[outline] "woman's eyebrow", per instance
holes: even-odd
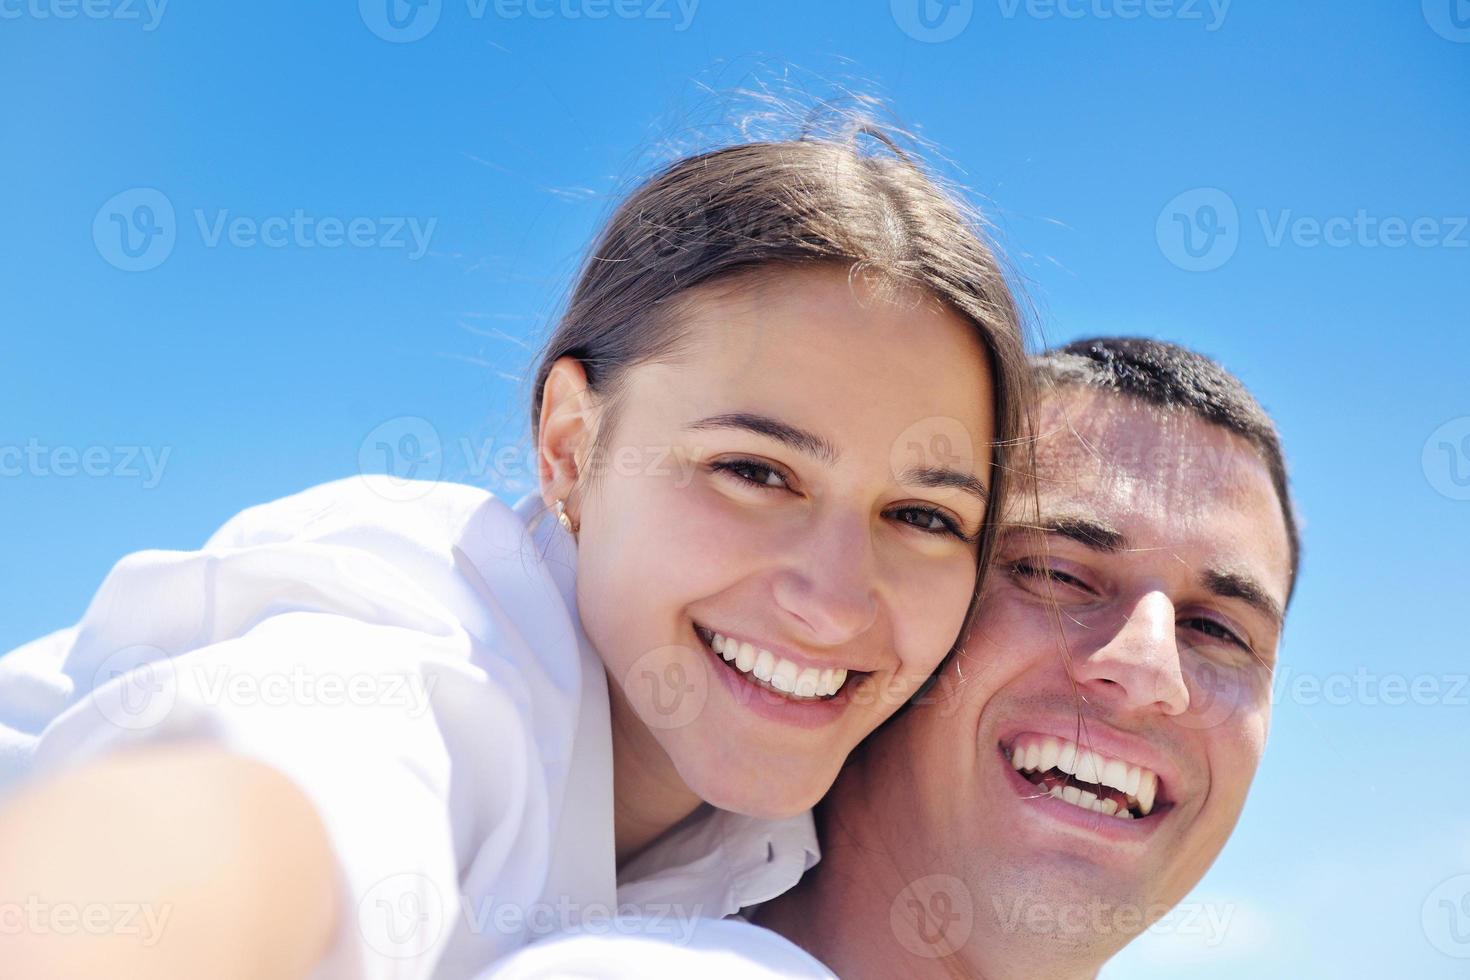
[[[830,465],[836,464],[841,453],[831,442],[816,434],[772,417],[755,413],[738,412],[715,415],[685,425],[686,430],[734,428],[769,437]],[[920,466],[907,468],[899,476],[900,483],[930,488],[954,488],[973,495],[983,502],[988,499],[988,489],[978,478],[968,473],[944,467]]]
[[[957,489],[975,496],[983,503],[987,501],[989,496],[988,489],[978,478],[968,473],[948,468],[931,466],[929,467],[912,467],[903,471],[899,477],[899,481],[904,484],[929,488],[950,488]]]
[[[686,430],[698,430],[728,428],[740,429],[771,438],[829,465],[835,465],[841,454],[830,441],[814,433],[772,417],[755,413],[737,412],[717,415],[698,420],[685,426]]]

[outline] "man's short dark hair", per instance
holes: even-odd
[[[1164,409],[1186,411],[1241,437],[1254,447],[1266,464],[1281,505],[1289,543],[1290,567],[1288,602],[1295,588],[1301,548],[1297,519],[1290,495],[1286,466],[1280,438],[1272,419],[1236,376],[1208,357],[1170,342],[1138,337],[1101,337],[1076,341],[1044,352],[1032,359],[1040,386],[1079,386],[1112,391]]]

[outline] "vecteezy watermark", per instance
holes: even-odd
[[[1470,959],[1470,874],[1460,874],[1444,880],[1428,894],[1421,908],[1421,925],[1427,939],[1435,949],[1447,956],[1459,959]]]
[[[655,648],[639,656],[625,673],[623,690],[640,719],[651,728],[666,730],[682,728],[696,720],[702,713],[709,697],[711,680],[711,665],[703,652],[681,645],[673,644]]]
[[[216,248],[223,241],[236,248],[268,247],[278,249],[287,247],[335,249],[345,246],[355,248],[409,249],[408,258],[414,261],[426,255],[438,218],[431,217],[424,221],[414,216],[355,217],[348,219],[332,216],[314,216],[297,207],[288,215],[264,217],[232,216],[226,208],[208,214],[200,208],[192,211],[205,247]]]
[[[192,210],[193,223],[203,247],[330,249],[338,248],[404,250],[411,261],[426,255],[439,219],[412,216],[350,217],[312,215],[298,207],[287,214],[262,217],[232,214],[229,209],[197,209]],[[172,253],[180,231],[171,199],[155,188],[134,188],[115,195],[101,206],[93,220],[93,239],[99,255],[116,268],[130,272],[148,271],[161,265]]]
[[[381,423],[365,436],[358,449],[358,472],[364,476],[378,476],[369,483],[374,491],[391,500],[403,502],[419,499],[432,491],[443,470],[443,444],[436,427],[426,419],[416,416],[397,416]]]
[[[393,43],[406,43],[419,40],[428,35],[437,25],[442,12],[442,0],[359,0],[359,15],[369,30],[380,38]]]
[[[57,20],[68,21],[80,18],[91,20],[110,20],[122,22],[140,22],[145,33],[158,28],[169,0],[0,0],[0,20]]]
[[[401,415],[384,420],[364,436],[357,449],[358,473],[371,479],[372,489],[390,499],[404,501],[425,497],[447,470],[473,483],[532,489],[538,484],[536,451],[527,445],[461,437],[451,441],[444,438],[432,421],[417,415]],[[708,451],[699,445],[622,445],[591,449],[582,460],[581,469],[591,481],[608,475],[620,478],[645,477],[670,480],[675,489],[686,489],[697,477]],[[936,439],[927,430],[923,435],[933,453],[953,451],[963,443],[960,434],[939,433]]]
[[[444,897],[429,876],[405,871],[380,880],[365,892],[358,905],[358,928],[366,943],[379,954],[393,959],[406,959],[422,956],[437,945],[453,910],[445,908]]]
[[[147,730],[167,721],[182,690],[187,690],[191,703],[209,707],[258,705],[275,708],[293,706],[333,708],[347,706],[392,710],[409,719],[422,717],[429,711],[436,677],[413,671],[375,671],[367,669],[310,672],[302,663],[275,670],[239,670],[227,663],[175,659],[154,647],[143,645],[119,649],[104,659],[93,673],[93,704],[102,716],[117,727],[131,731]]]
[[[104,477],[118,479],[142,479],[143,489],[153,489],[160,483],[172,451],[172,446],[158,447],[131,445],[48,446],[33,437],[23,444],[0,445],[0,477]]]
[[[1238,210],[1229,195],[1217,188],[1198,188],[1178,194],[1166,204],[1156,219],[1156,240],[1165,257],[1176,266],[1187,271],[1198,272],[1211,271],[1224,265],[1234,255],[1240,241],[1240,227]]]
[[[921,958],[940,958],[954,954],[967,942],[974,926],[974,904],[972,894],[962,880],[950,875],[934,874],[915,880],[901,890],[890,905],[890,928],[895,938],[907,951]]]
[[[1430,434],[1423,447],[1421,461],[1424,474],[1431,487],[1442,496],[1454,500],[1470,500],[1470,416],[1462,416],[1443,423]]]
[[[624,904],[613,906],[604,903],[575,901],[571,896],[544,896],[531,902],[511,901],[495,896],[474,896],[464,893],[450,895],[427,875],[405,871],[380,880],[368,890],[358,904],[358,928],[370,947],[384,956],[401,959],[420,956],[434,947],[455,920],[462,920],[464,929],[474,935],[532,939],[570,932],[594,934],[634,934],[644,936],[666,936],[678,945],[686,945],[703,910],[703,905],[685,906],[679,903]]]
[[[1301,215],[1290,209],[1258,208],[1254,214],[1266,247],[1396,249],[1405,247],[1459,249],[1470,248],[1470,215],[1378,215],[1360,207],[1349,214],[1325,216]],[[1203,272],[1220,268],[1234,256],[1246,228],[1234,200],[1219,188],[1196,188],[1176,196],[1161,210],[1156,221],[1156,239],[1164,257],[1185,271]]]
[[[72,936],[135,936],[142,947],[153,947],[160,940],[175,907],[170,902],[160,905],[144,902],[90,902],[82,903],[49,901],[31,894],[22,901],[0,901],[0,936],[41,935]]]
[[[131,272],[148,271],[162,264],[172,252],[176,241],[177,229],[173,205],[166,195],[154,188],[133,188],[113,196],[100,207],[94,218],[92,233],[94,244],[102,258],[120,270]]]
[[[599,21],[611,18],[621,20],[670,21],[675,32],[687,31],[697,12],[700,0],[463,0],[467,18],[476,22],[491,17],[502,20],[576,20]],[[376,36],[391,43],[409,43],[426,37],[439,24],[444,6],[443,0],[358,0],[359,14],[366,27]]]
[[[1411,218],[1375,215],[1364,209],[1358,209],[1351,215],[1330,216],[1325,218],[1294,214],[1290,208],[1273,212],[1260,208],[1256,213],[1267,245],[1273,248],[1281,247],[1286,241],[1299,248],[1327,247],[1332,248],[1470,248],[1470,216],[1420,216]]]
[[[1009,934],[1021,932],[1036,936],[1061,937],[1086,935],[1130,938],[1144,932],[1202,938],[1206,947],[1215,947],[1225,940],[1236,907],[1233,903],[1187,902],[1172,906],[1167,903],[1136,904],[1107,902],[1094,898],[1084,902],[1051,902],[1020,896],[1008,903],[997,897],[990,899],[1001,932]]]
[[[1431,28],[1443,38],[1458,43],[1470,43],[1470,0],[1422,0],[1422,10],[1424,18]]]
[[[897,26],[908,36],[925,43],[939,43],[953,39],[965,30],[973,17],[975,0],[890,0],[890,12]]]
[[[1272,703],[1284,701],[1303,706],[1358,706],[1379,707],[1470,707],[1470,673],[1415,674],[1381,673],[1360,666],[1350,673],[1338,672],[1323,674],[1295,671],[1285,665],[1276,674],[1273,689]]]
[[[1089,19],[1130,21],[1143,19],[1201,22],[1207,32],[1215,32],[1223,26],[1233,0],[996,0],[1002,16],[1009,20],[1021,15],[1038,20],[1060,19],[1073,20]]]

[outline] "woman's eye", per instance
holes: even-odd
[[[941,511],[929,508],[917,507],[907,507],[892,512],[900,517],[901,521],[927,533],[938,535],[951,536],[966,541],[972,540],[955,520]]]
[[[740,482],[764,489],[785,489],[787,485],[784,478],[776,469],[752,460],[731,460],[718,462],[711,465],[711,471],[731,473]]]
[[[1249,645],[1231,630],[1215,620],[1201,617],[1182,620],[1180,625],[1193,629],[1215,639],[1230,643],[1243,649],[1249,650]]]

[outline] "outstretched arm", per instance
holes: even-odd
[[[336,923],[338,898],[329,839],[314,809],[294,783],[270,767],[208,745],[172,745],[122,751],[38,782],[0,802],[0,959],[9,975],[30,977],[267,978],[306,977],[328,948]]]

